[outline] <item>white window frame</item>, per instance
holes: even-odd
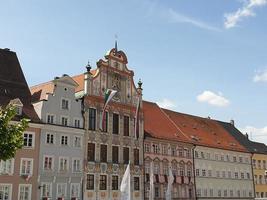
[[[71,100],[67,98],[63,97],[62,96],[60,103],[60,109],[63,110],[70,110],[71,108]],[[63,108],[62,105],[63,105],[62,102],[64,100],[68,101],[68,108]]]
[[[20,197],[21,187],[29,187],[29,199],[27,200],[31,200],[32,192],[32,185],[30,184],[19,184],[18,200],[20,200]],[[24,198],[23,200],[25,200]]]
[[[77,158],[72,158],[72,173],[81,173],[82,171],[82,162],[81,158],[75,157]],[[74,162],[75,160],[79,160],[80,164],[80,168],[79,171],[75,171],[74,168]]]
[[[57,198],[63,197],[67,197],[67,183],[57,183],[57,189],[56,187],[57,191]],[[60,186],[64,185],[64,190],[65,188],[64,195],[60,195],[59,192],[59,186],[62,185]]]
[[[71,183],[70,188],[70,200],[71,198],[75,198],[75,197],[79,199],[80,198],[81,188],[81,184],[79,183]],[[77,187],[78,185],[78,196],[73,196],[72,193],[72,187],[75,186]]]
[[[69,146],[70,142],[70,136],[65,134],[61,134],[63,135],[60,135],[60,145],[63,146]],[[66,137],[65,136],[67,137],[67,144],[62,144],[62,136]],[[64,140],[65,140],[65,139],[64,138]]]
[[[49,124],[56,124],[56,115],[55,114],[47,113],[46,116],[46,123]],[[53,123],[49,123],[48,120],[48,116],[53,116]]]
[[[58,167],[58,171],[61,172],[67,172],[69,169],[69,158],[67,157],[59,157]],[[67,170],[61,170],[60,167],[60,163],[61,159],[66,159],[67,160],[66,169]]]
[[[27,146],[23,146],[23,148],[28,149],[34,149],[35,143],[35,132],[27,131],[26,130],[23,134],[23,141],[24,139],[24,134],[29,134],[27,135],[31,134],[32,136],[32,146],[28,146],[28,142],[27,141]]]
[[[9,187],[8,196],[8,200],[12,200],[12,184],[2,183],[0,183],[0,187]]]
[[[82,148],[82,137],[80,136],[74,135],[73,138],[73,147],[78,148]],[[75,140],[76,138],[80,138],[80,146],[75,146]]]
[[[41,192],[41,197],[48,197],[48,198],[52,197],[52,183],[50,182],[42,182],[41,185],[42,189],[41,187],[41,191],[40,194]],[[43,193],[44,187],[45,187],[48,186],[47,188],[49,195],[50,196],[44,196]]]
[[[74,119],[73,117],[73,127],[77,128],[81,128],[82,126],[81,122],[82,122],[81,118],[79,118],[75,117]],[[78,120],[79,122],[79,126],[77,126],[79,127],[75,126],[75,120]]]
[[[0,160],[0,176],[1,174],[4,175],[13,175],[14,171],[14,158],[4,161],[2,160]],[[7,162],[10,162],[10,171],[7,172]]]
[[[43,170],[46,171],[53,171],[54,169],[54,161],[55,163],[54,156],[52,155],[44,155],[43,158]],[[51,169],[46,169],[45,166],[45,159],[46,157],[51,158],[52,158],[52,160]]]
[[[65,126],[69,126],[70,124],[70,120],[69,116],[63,115],[61,115],[60,118],[60,125]],[[64,124],[66,123],[62,124],[62,118],[68,119],[67,120],[67,125],[66,125]]]
[[[32,175],[33,173],[33,163],[34,165],[33,161],[34,163],[33,158],[21,158],[20,163],[20,175]],[[24,160],[27,161],[31,161],[30,172],[29,174],[23,173],[22,172],[22,164]]]
[[[47,132],[45,136],[45,144],[50,145],[55,145],[56,141],[56,135],[54,133],[48,132]],[[53,135],[53,143],[47,143],[47,136],[49,135]],[[50,138],[50,140],[51,140],[51,139]]]

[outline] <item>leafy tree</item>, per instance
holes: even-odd
[[[14,106],[10,105],[5,108],[0,108],[0,160],[7,160],[13,158],[15,155],[17,150],[22,148],[24,143],[23,138],[23,133],[28,126],[28,121],[27,119],[23,119],[18,122],[11,122],[11,121],[16,115],[16,109]]]

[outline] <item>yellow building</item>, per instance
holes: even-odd
[[[267,158],[267,152],[261,150],[267,149],[265,145],[260,143],[256,143],[259,145],[256,145],[261,147],[256,149],[261,152],[257,153],[254,153],[252,157],[253,160],[252,161],[253,166],[254,178],[255,189],[256,199],[267,199],[267,164],[266,166]]]

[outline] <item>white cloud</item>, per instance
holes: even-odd
[[[259,70],[253,78],[253,81],[256,82],[267,82],[267,68],[266,70],[260,71]]]
[[[204,92],[197,96],[197,100],[200,102],[205,102],[211,105],[220,107],[224,107],[229,105],[230,103],[230,101],[224,97],[223,97],[222,93],[219,92],[217,95],[216,93],[209,91],[204,91]]]
[[[177,107],[175,106],[177,106],[175,102],[169,99],[165,98],[164,99],[160,100],[162,101],[156,102],[160,107],[168,109],[173,109]]]
[[[206,23],[196,19],[191,18],[187,16],[181,15],[183,14],[178,13],[172,9],[169,9],[168,12],[168,17],[170,21],[170,22],[175,23],[187,23],[199,28],[214,31],[222,31],[219,28],[212,26]]]
[[[226,29],[232,28],[236,26],[238,22],[242,21],[243,18],[247,17],[251,17],[256,15],[253,10],[255,9],[253,8],[264,6],[267,4],[267,0],[248,0],[247,2],[246,0],[242,8],[240,8],[235,12],[231,13],[227,13],[225,14],[225,18],[224,25]]]
[[[266,126],[262,128],[258,128],[251,126],[245,126],[247,127],[243,128],[240,129],[243,134],[247,133],[249,137],[250,140],[259,142],[267,144],[267,126]]]

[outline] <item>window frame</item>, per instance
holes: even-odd
[[[26,149],[34,149],[35,145],[35,132],[27,131],[26,130],[23,134],[23,142],[24,140],[23,144],[23,148]],[[27,140],[27,145],[26,147],[24,143],[25,141],[25,134],[29,135],[27,136],[32,135],[31,141],[32,139],[32,145],[30,146],[28,145],[29,141],[28,137]]]
[[[60,109],[62,110],[66,110],[66,111],[71,109],[71,100],[67,98],[63,97],[61,97],[60,105]],[[63,100],[67,101],[68,103],[68,104],[67,108],[64,107],[63,109]]]
[[[27,175],[28,175],[32,176],[33,174],[33,166],[34,162],[33,158],[21,158],[20,161],[20,176]],[[23,169],[22,164],[24,160],[27,161],[31,161],[30,169],[30,173],[29,174],[25,173],[22,173],[22,167]],[[24,168],[27,169],[27,166]]]
[[[18,189],[19,189],[18,192],[18,200],[20,200],[21,187],[29,187],[29,196],[28,200],[32,200],[31,199],[32,195],[32,184],[19,184]],[[23,198],[23,200],[27,200],[28,199]]]

